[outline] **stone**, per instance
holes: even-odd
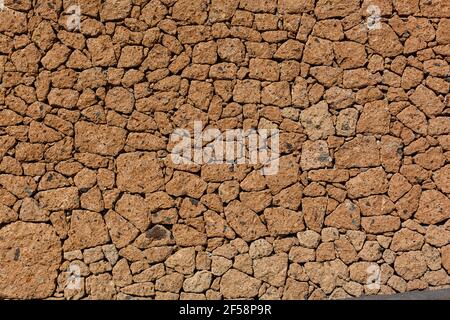
[[[297,237],[300,245],[305,247],[308,248],[316,248],[318,245],[321,239],[320,234],[312,230],[305,230],[307,231],[297,233]]]
[[[255,212],[242,205],[239,201],[232,201],[225,209],[225,213],[226,219],[228,223],[233,229],[236,233],[246,241],[251,241],[267,235],[267,231],[266,227]]]
[[[55,70],[61,65],[66,62],[71,52],[71,50],[66,46],[62,44],[57,43],[52,46],[52,47],[41,60],[42,65],[47,69],[50,70]]]
[[[37,186],[35,182],[32,178],[12,175],[6,174],[0,174],[0,185],[2,185],[4,189],[11,193],[11,194],[21,198],[31,197],[36,190]]]
[[[358,112],[356,109],[352,108],[346,108],[339,112],[339,114],[336,121],[336,134],[339,136],[343,136],[347,137],[351,136],[355,134],[358,116]]]
[[[223,218],[213,211],[208,210],[204,214],[205,225],[206,233],[208,237],[219,237],[234,238],[235,234],[234,232]]]
[[[323,168],[327,167],[331,167],[332,163],[331,164],[332,159],[329,154],[328,146],[327,142],[322,140],[315,141],[311,141],[307,140],[302,146],[302,152],[301,159],[300,163],[302,170],[307,171],[307,170]]]
[[[310,140],[315,140],[324,139],[331,135],[334,135],[335,131],[332,118],[329,112],[327,103],[321,102],[316,105],[312,107],[305,109],[301,114],[300,118],[303,126]]]
[[[193,228],[186,225],[178,224],[173,226],[172,232],[176,243],[180,246],[186,246],[184,247],[191,246],[202,245],[206,244],[207,239],[205,234],[200,232]]]
[[[340,103],[345,104],[346,102],[345,96],[348,96],[349,99],[352,94],[350,89],[350,91],[333,86],[342,84],[343,71],[341,68],[337,68],[328,66],[315,66],[310,68],[310,72],[313,77],[317,79],[318,82],[326,87],[331,87],[325,95],[325,100],[332,105]]]
[[[422,71],[419,70],[412,67],[407,67],[404,72],[402,76],[401,84],[402,88],[407,89],[415,88],[416,87],[420,84],[423,79],[423,75]]]
[[[447,271],[448,272],[450,272],[450,245],[447,245],[441,249],[442,265]]]
[[[141,297],[149,297],[154,295],[155,293],[154,288],[154,284],[149,282],[150,283],[136,283],[125,287],[121,289],[121,292],[131,295]]]
[[[423,168],[429,170],[436,170],[442,167],[445,163],[445,158],[440,147],[436,147],[438,148],[431,148],[426,151],[426,152],[419,154],[414,157],[415,163],[419,165]]]
[[[3,21],[0,25],[0,32],[11,32],[14,34],[26,33],[27,29],[27,18],[25,13],[14,10],[2,10],[0,13],[0,21]]]
[[[238,64],[243,62],[245,57],[245,47],[240,39],[234,39],[229,38],[225,39],[220,39],[217,41],[218,49],[218,54],[221,59],[227,62],[234,63]]]
[[[304,267],[307,274],[312,282],[319,285],[323,292],[329,294],[335,289],[336,285],[336,281],[339,276],[347,277],[347,268],[340,260],[335,260],[330,262],[309,262],[305,263]]]
[[[445,0],[151,0],[79,0],[82,16],[80,30],[69,27],[74,1],[7,1],[0,13],[0,185],[0,250],[6,250],[0,267],[0,296],[6,299],[180,299],[337,299],[439,288],[449,283],[450,254],[449,171],[450,141],[449,92],[449,6]],[[202,164],[179,164],[170,156],[177,144],[170,135],[178,128],[192,133],[195,121],[201,121],[203,130],[279,130],[279,154],[267,164],[261,157],[259,164],[237,161],[215,164],[204,158]],[[381,272],[380,289],[370,289],[366,284],[378,265]],[[80,286],[77,290],[66,287],[75,266],[80,267]],[[25,224],[30,232],[1,233]],[[37,273],[33,275],[24,259],[32,261]],[[272,157],[277,139],[268,140]],[[28,245],[15,251],[17,241]],[[44,246],[42,258],[35,253]],[[211,136],[203,145],[211,146]]]
[[[409,15],[415,13],[419,11],[419,0],[412,0],[414,1],[406,0],[395,0],[394,2],[394,6],[395,10],[400,14],[398,15]]]
[[[390,248],[394,251],[412,251],[421,249],[424,242],[424,237],[417,232],[405,228],[396,232],[393,237]]]
[[[432,135],[438,135],[448,133],[448,130],[444,129],[449,127],[449,120],[448,117],[437,117],[429,120],[429,134]]]
[[[144,60],[143,65],[147,66],[152,71],[160,68],[164,68],[168,67],[171,58],[171,54],[169,50],[163,46],[159,44],[155,44],[148,54],[146,59]]]
[[[135,193],[150,193],[156,191],[163,185],[164,181],[162,171],[159,162],[154,153],[140,152],[134,152],[132,153],[124,153],[119,155],[116,162],[118,174],[117,175],[117,185],[120,190]]]
[[[303,44],[298,41],[290,39],[280,45],[280,46],[273,56],[277,59],[282,59],[286,60],[290,59],[297,60],[301,59],[304,46]]]
[[[105,216],[105,221],[112,241],[115,245],[119,249],[124,247],[131,243],[139,234],[139,230],[133,226],[133,225],[120,215],[114,211],[110,210]]]
[[[36,194],[36,199],[38,200],[41,207],[47,210],[53,211],[62,210],[70,210],[79,208],[80,203],[78,191],[77,187],[69,187],[67,188],[61,188],[50,190],[40,192]]]
[[[187,248],[182,248],[177,251],[166,259],[164,263],[167,267],[171,268],[183,274],[192,274],[194,270],[195,266],[195,250],[192,246]]]
[[[216,276],[221,276],[231,268],[233,264],[232,260],[219,256],[214,256],[212,257],[211,270],[212,274]]]
[[[321,232],[322,240],[322,242],[332,242],[339,239],[339,231],[337,228],[331,227],[327,227],[329,228],[323,228]]]
[[[380,165],[380,159],[379,148],[375,137],[369,136],[359,136],[342,145],[335,153],[335,162],[337,167],[342,168],[351,168],[374,167]]]
[[[115,87],[110,89],[107,94],[105,98],[105,103],[106,107],[126,114],[130,114],[133,110],[134,106],[134,98],[133,94],[124,88],[120,87]]]
[[[173,7],[172,16],[175,20],[185,21],[189,23],[196,24],[200,24],[204,23],[208,16],[207,11],[207,2],[204,0],[180,0],[182,1],[177,1]]]
[[[276,255],[253,260],[254,277],[263,281],[267,282],[272,285],[279,287],[284,285],[286,278],[288,263],[288,256],[284,252]]]
[[[213,91],[213,86],[209,83],[201,81],[192,81],[189,90],[188,97],[196,107],[202,110],[206,110],[209,106]]]
[[[326,243],[321,243],[318,247],[316,251],[316,261],[320,262],[332,260],[336,258],[334,244],[330,242],[324,242]]]
[[[450,202],[449,198],[444,195],[440,192],[436,190],[426,190],[422,192],[420,197],[419,206],[415,214],[415,218],[421,223],[426,224],[437,224],[450,218]]]
[[[309,37],[304,49],[303,56],[303,62],[313,65],[323,65],[328,66],[332,64],[334,57],[333,46],[331,41],[315,37]]]
[[[61,260],[61,244],[52,227],[46,224],[17,222],[7,225],[0,229],[0,254],[2,258],[0,262],[0,295],[7,299],[44,299],[49,297],[54,293],[57,274]]]
[[[401,111],[396,117],[406,126],[415,132],[423,135],[427,135],[427,120],[425,114],[418,109],[414,106],[409,106]]]
[[[390,199],[384,195],[373,195],[375,196],[370,196],[366,198],[362,198],[358,200],[358,205],[361,210],[361,214],[364,216],[371,216],[386,215],[392,212],[396,207]]]
[[[343,87],[349,89],[361,89],[376,84],[376,78],[371,72],[364,68],[357,68],[359,69],[344,70],[343,75]]]
[[[166,185],[166,190],[168,194],[176,196],[180,196],[185,195],[194,198],[199,199],[205,190],[207,185],[201,178],[192,174],[185,172],[180,171],[176,171],[173,176],[172,180],[169,181]]]
[[[49,218],[50,212],[40,207],[38,203],[35,199],[31,198],[25,198],[22,203],[20,210],[20,220],[24,221],[39,222],[44,222],[49,220]],[[1,208],[3,206],[1,205],[0,205]],[[8,215],[11,216],[11,214]]]
[[[388,183],[385,171],[381,168],[373,168],[359,174],[355,177],[349,180],[346,184],[348,194],[351,199],[372,195],[377,194],[381,194],[386,192],[388,188]]]
[[[244,273],[234,269],[231,269],[223,275],[220,284],[220,292],[223,294],[224,298],[231,299],[244,298],[248,299],[256,296],[261,285],[261,281],[249,276]]]
[[[321,169],[317,170],[313,170],[308,172],[308,178],[314,181],[335,182],[344,182],[348,180],[349,178],[349,174],[347,170],[339,169]]]
[[[436,39],[438,43],[443,44],[448,44],[450,43],[450,39],[448,34],[449,33],[445,31],[450,28],[450,20],[448,19],[441,19],[439,23],[438,28],[436,34]]]
[[[146,23],[151,27],[153,27],[157,25],[161,20],[163,20],[167,13],[167,8],[158,0],[153,0],[149,2],[143,8],[141,12],[141,16]]]
[[[266,175],[265,177],[267,185],[273,195],[278,194],[282,190],[298,181],[299,171],[298,161],[297,157],[291,155],[287,155],[279,158],[278,167],[278,172],[273,175]]]
[[[110,21],[121,20],[127,17],[131,11],[132,5],[131,0],[117,0],[119,1],[111,0],[107,0],[102,6],[100,10],[100,18],[104,21]]]
[[[371,274],[370,270],[372,269],[370,268],[378,267],[378,265],[374,263],[366,262],[360,261],[362,262],[358,262],[354,263],[349,267],[350,279],[359,283],[366,285],[368,281],[368,278]]]
[[[256,58],[250,60],[249,69],[250,70],[249,77],[255,79],[265,81],[278,81],[280,73],[278,63],[275,61],[268,59],[260,59]]]
[[[174,273],[169,274],[162,277],[156,280],[155,287],[156,290],[160,291],[176,293],[179,293],[182,288],[183,284],[184,277],[182,274],[174,272]]]
[[[142,197],[138,195],[124,194],[116,203],[115,207],[115,211],[131,222],[136,227],[142,232],[148,229],[151,221],[151,218],[148,212],[148,208],[146,202]]]
[[[359,207],[347,199],[345,202],[341,204],[330,214],[325,218],[325,225],[327,226],[344,229],[351,230],[358,230],[360,226],[361,220],[360,215],[360,211]]]
[[[236,11],[237,8],[239,3],[239,0],[232,0],[228,1],[224,0],[212,0],[209,12],[209,19],[212,23],[217,22],[225,21],[231,19]]]
[[[311,261],[315,261],[316,257],[316,252],[314,249],[295,246],[294,246],[290,249],[289,254],[289,260],[295,263],[305,263]]]
[[[441,247],[446,245],[450,240],[450,232],[448,231],[444,228],[440,226],[436,226],[432,225],[427,228],[425,236],[425,241],[430,244],[437,247]]]
[[[388,194],[391,200],[395,202],[396,201],[404,195],[410,190],[411,190],[412,186],[404,176],[398,173],[397,173],[392,176],[392,177],[389,182],[389,187]]]
[[[205,291],[210,288],[210,285],[212,280],[212,276],[210,272],[208,271],[200,271],[196,273],[191,277],[186,279],[183,284],[183,289],[185,292],[189,292],[200,293]]]
[[[307,12],[314,10],[314,1],[312,0],[299,0],[301,1],[293,0],[278,0],[278,11],[282,14],[296,14],[300,13]]]
[[[403,153],[403,143],[401,139],[386,135],[381,138],[380,156],[382,165],[386,172],[398,172],[401,164],[401,160]]]
[[[1,224],[5,224],[16,221],[18,217],[18,214],[13,210],[6,206],[2,204],[0,204],[0,222]]]
[[[30,123],[28,134],[30,143],[48,143],[55,142],[61,140],[62,136],[58,131],[54,130],[47,126],[41,123],[34,121]]]
[[[264,212],[264,217],[267,224],[267,228],[269,232],[272,236],[285,235],[298,232],[304,230],[305,228],[303,221],[303,214],[288,209],[282,208],[267,208]]]
[[[285,81],[279,82],[274,82],[263,88],[261,92],[261,103],[268,105],[274,105],[280,107],[286,107],[291,105],[291,95],[289,82]]]
[[[194,47],[192,55],[192,59],[193,63],[210,64],[215,64],[217,61],[217,44],[213,41],[209,41],[207,42],[203,42],[198,44]]]
[[[312,35],[334,41],[344,40],[344,34],[341,22],[336,19],[327,19],[316,22],[314,26],[312,33]]]
[[[273,249],[273,247],[267,240],[261,239],[259,239],[254,241],[250,244],[249,251],[249,255],[251,259],[256,259],[268,256],[272,253]]]
[[[335,240],[334,243],[335,248],[337,257],[341,259],[344,263],[349,264],[354,262],[358,260],[358,255],[356,250],[352,244],[351,243],[351,242],[344,238],[342,238]]]
[[[276,8],[277,4],[277,0],[254,0],[256,1],[248,0],[241,0],[240,3],[239,8],[253,12],[274,12]]]
[[[23,49],[17,51],[12,54],[11,59],[16,68],[17,71],[24,72],[37,72],[38,70],[37,66],[38,62],[41,58],[39,51],[35,45],[31,44]]]
[[[377,29],[370,30],[368,37],[369,43],[369,47],[376,51],[379,54],[384,57],[394,57],[402,54],[403,50],[403,47],[397,35],[391,27],[387,24],[381,22],[381,28]]]
[[[68,232],[68,239],[64,243],[64,250],[68,251],[73,250],[83,249],[105,244],[110,240],[106,225],[100,213],[78,210],[74,210],[72,213],[70,228]]]
[[[366,51],[364,45],[355,42],[347,41],[342,41],[340,42],[334,42],[333,46],[335,57],[337,62],[342,69],[353,69],[364,66],[367,60]]]
[[[382,134],[386,134],[389,132],[390,124],[390,114],[388,109],[388,105],[386,101],[376,101],[371,103],[367,103],[364,107],[360,117],[357,123],[356,132],[359,133]]]
[[[298,209],[301,203],[302,194],[303,188],[297,183],[283,190],[274,197],[273,198],[273,204],[279,206],[289,209],[294,211]]]
[[[395,259],[394,266],[396,273],[404,279],[410,281],[408,280],[413,280],[418,278],[424,274],[427,270],[427,266],[426,261],[423,255],[420,251],[410,251],[401,254]]]
[[[409,97],[413,104],[419,108],[423,112],[430,117],[436,116],[440,114],[444,108],[444,104],[440,100],[434,92],[423,85],[419,85],[415,90],[413,94]]]
[[[91,38],[86,41],[89,52],[91,56],[91,59],[93,66],[97,66],[106,67],[111,66],[117,63],[114,50],[110,36],[106,35],[103,35],[96,38]]]
[[[309,286],[307,282],[300,282],[295,280],[291,278],[286,279],[286,283],[282,298],[284,300],[306,300],[309,292]]]
[[[116,155],[121,151],[125,144],[126,132],[124,129],[105,125],[97,125],[90,123],[81,121],[76,123],[75,128],[75,145],[80,152],[85,152],[94,153],[102,155]]]
[[[319,19],[325,19],[337,17],[346,17],[352,13],[356,12],[360,9],[360,5],[359,1],[355,0],[348,1],[340,0],[333,0],[329,1],[325,0],[319,0],[316,5],[315,9],[315,13]]]
[[[89,294],[90,299],[95,300],[111,300],[116,293],[114,283],[110,274],[106,273],[104,273],[97,275],[93,275],[86,279],[86,293]]]
[[[361,217],[361,225],[366,232],[373,234],[380,234],[388,232],[397,231],[400,227],[400,218],[393,216],[389,216],[385,216]]]
[[[433,173],[433,180],[440,191],[444,193],[450,193],[450,165],[446,165],[441,168]]]
[[[420,8],[424,15],[424,16],[429,17],[449,17],[450,15],[450,7],[446,1],[442,0],[438,0],[430,2],[424,0],[420,0]]]

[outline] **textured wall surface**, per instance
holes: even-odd
[[[0,298],[123,299],[230,299],[332,299],[448,287],[450,283],[450,2],[446,0],[241,0],[0,0]],[[170,156],[175,144],[169,139],[176,128],[192,130],[195,121],[223,132],[229,129],[279,129],[279,172],[274,175],[261,175],[261,164],[239,163],[211,164],[175,164]]]

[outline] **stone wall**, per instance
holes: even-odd
[[[450,2],[446,0],[241,0],[3,0],[0,7],[0,298],[123,299],[137,298],[154,299],[333,299],[449,287],[450,271]],[[279,172],[275,175],[262,175],[259,164],[175,164],[169,156],[174,146],[169,139],[175,129],[193,129],[193,121],[201,121],[204,127],[221,129],[278,129],[280,144]]]

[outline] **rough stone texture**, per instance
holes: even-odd
[[[415,217],[418,221],[424,224],[436,224],[440,222],[448,220],[450,217],[450,200],[448,197],[436,190],[427,190],[422,192],[419,203],[419,207],[416,212]]]
[[[164,184],[163,175],[159,163],[154,154],[141,152],[137,152],[135,153],[121,154],[117,159],[117,185],[120,190],[138,193],[150,193],[159,189]]]
[[[220,284],[220,292],[223,294],[224,298],[233,299],[240,298],[244,298],[248,299],[256,296],[261,285],[261,281],[249,276],[244,273],[234,269],[231,269],[223,275]]]
[[[346,185],[348,192],[349,198],[355,198],[377,194],[381,194],[386,192],[388,188],[388,182],[385,171],[381,168],[377,168],[371,169],[361,173],[347,182]]]
[[[274,255],[270,257],[266,257],[259,259],[255,259],[253,262],[254,276],[256,278],[269,283],[270,284],[279,287],[284,285],[286,277],[288,262],[288,258],[287,254],[283,253],[283,254]]]
[[[98,213],[88,211],[74,210],[71,219],[70,228],[68,231],[68,238],[64,243],[64,249],[68,251],[93,247],[107,243],[110,238],[103,217]]]
[[[448,0],[105,0],[78,0],[82,14],[80,28],[70,28],[68,7],[77,1],[5,1],[0,17],[0,299],[332,299],[440,288],[450,285],[450,183],[449,50],[450,6]],[[250,164],[253,148],[246,148],[253,129],[279,130],[279,134],[259,143],[259,150],[269,152]],[[369,267],[377,264],[382,270],[382,286],[377,292],[366,287]],[[220,133],[226,140],[227,151],[243,144],[225,163],[217,163],[212,156],[220,156],[222,148],[214,148]],[[200,126],[203,130],[203,141],[196,140],[194,153],[181,148],[188,136],[197,138]],[[380,7],[380,29],[370,24],[369,4]],[[79,269],[81,286],[74,288],[67,283]],[[171,156],[180,151],[186,162],[179,163]],[[274,152],[279,137],[279,157]]]
[[[370,136],[361,136],[354,139],[342,145],[335,154],[335,160],[338,167],[346,168],[359,167],[369,167],[378,166],[380,163],[379,148],[377,142],[375,138]]]
[[[267,234],[267,230],[266,226],[262,223],[258,215],[251,210],[245,207],[238,201],[234,201],[228,205],[225,209],[226,220],[236,233],[242,237],[246,241],[254,240],[266,235]]]
[[[0,295],[2,298],[15,299],[43,299],[51,296],[55,288],[55,281],[61,258],[61,243],[54,230],[51,226],[44,224],[37,224],[20,222],[16,222],[0,229]]]
[[[427,265],[425,259],[423,255],[420,251],[412,251],[403,253],[395,259],[394,267],[397,273],[406,280],[412,280],[418,278],[425,273],[427,269]]]

